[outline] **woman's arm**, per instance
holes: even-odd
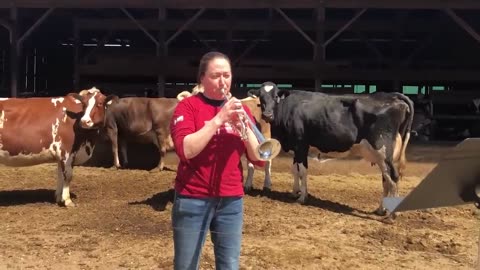
[[[232,98],[225,103],[220,111],[216,115],[216,116],[206,123],[202,128],[195,132],[185,136],[183,143],[183,150],[185,158],[188,159],[194,158],[196,156],[204,149],[213,136],[222,125],[229,121],[237,115],[242,112],[241,103],[238,99]]]
[[[184,138],[183,147],[184,154],[186,159],[191,159],[198,155],[206,146],[212,137],[223,124],[221,120],[216,116],[211,120],[205,123],[205,125],[199,130],[195,132],[188,135]]]

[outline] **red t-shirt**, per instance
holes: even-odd
[[[191,159],[186,159],[183,149],[183,143],[186,136],[199,130],[204,126],[206,121],[210,121],[221,109],[224,101],[212,100],[208,99],[202,94],[198,94],[184,99],[177,105],[170,124],[172,137],[176,152],[180,159],[175,184],[175,190],[180,194],[199,198],[212,197],[243,196],[243,172],[240,161],[240,157],[246,152],[245,146],[238,134],[229,124],[224,125],[218,129],[206,146],[198,155]],[[265,161],[252,162],[259,167],[265,166]],[[243,107],[252,120],[254,121],[248,108],[245,106]]]

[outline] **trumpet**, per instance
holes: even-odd
[[[256,149],[255,154],[256,159],[264,161],[269,161],[276,157],[280,153],[281,145],[278,140],[272,138],[266,139],[263,135],[258,129],[254,122],[253,122],[245,111],[242,114],[243,118],[247,120],[248,124],[251,128],[259,144]],[[242,140],[248,140],[248,135],[247,131],[248,127],[246,123],[241,119],[240,120],[241,125],[239,131],[236,126],[237,125],[232,124],[232,126],[236,128]],[[225,89],[221,90],[225,100],[225,104],[230,98],[231,94],[230,97],[226,94]]]

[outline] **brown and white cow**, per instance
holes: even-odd
[[[9,166],[28,166],[56,162],[58,166],[58,174],[56,194],[56,202],[68,207],[75,206],[70,197],[69,186],[72,179],[73,166],[82,164],[89,159],[92,154],[95,143],[99,133],[99,127],[104,125],[106,104],[109,98],[105,97],[98,89],[93,88],[86,91],[84,96],[72,93],[63,97],[45,98],[0,98],[0,163]]]
[[[170,134],[170,129],[169,125],[174,109],[179,101],[175,98],[154,98],[131,97],[127,98],[121,98],[108,107],[106,115],[106,124],[105,126],[107,135],[112,145],[112,151],[114,159],[114,167],[121,168],[119,156],[119,149],[122,156],[123,167],[127,167],[128,163],[127,154],[127,142],[148,143],[153,143],[158,147],[160,156],[158,167],[159,171],[164,169],[164,159],[167,151],[173,149],[173,143]]]
[[[252,115],[255,119],[255,121],[259,130],[266,139],[271,138],[270,129],[270,124],[263,119],[260,104],[259,98],[252,97],[248,97],[241,100],[242,104],[246,106],[250,109]],[[244,183],[244,188],[247,192],[251,190],[253,186],[253,176],[255,167],[252,163],[248,162],[248,172],[247,177]],[[266,162],[264,169],[265,171],[265,176],[263,190],[266,191],[271,191],[271,161]],[[201,85],[197,85],[192,89],[192,93],[187,91],[183,91],[176,96],[178,100],[203,92],[203,89]]]

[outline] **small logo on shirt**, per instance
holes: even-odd
[[[180,116],[175,119],[174,118],[174,123],[173,124],[175,125],[180,122],[184,120],[184,116],[182,115]]]

